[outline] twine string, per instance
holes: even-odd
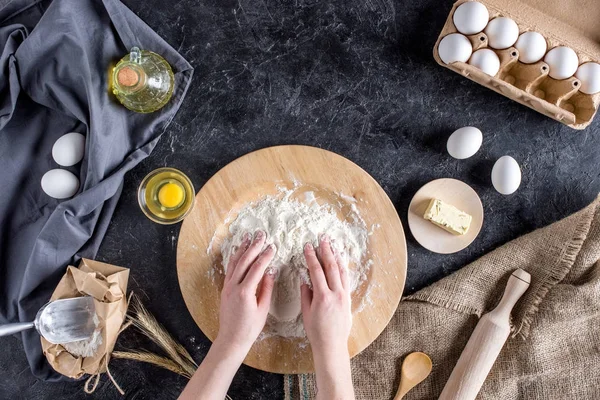
[[[100,379],[101,371],[89,376],[84,386],[84,391],[88,394],[92,394],[96,389],[98,385]],[[104,365],[108,376],[110,380],[121,395],[124,395],[125,393],[116,381],[112,375],[108,366],[108,361],[109,357],[104,357]],[[89,384],[93,381],[93,384],[90,388]]]
[[[89,376],[85,383],[84,388],[85,393],[90,394],[94,393],[98,385],[100,378],[101,372],[97,372]],[[104,358],[104,363],[107,374],[110,380],[121,395],[124,395],[125,393],[115,380],[111,373],[108,365],[109,357],[107,354]],[[118,336],[131,325],[133,321],[128,321],[123,323],[118,333]],[[129,305],[133,295],[133,290],[127,298],[127,309],[129,309]],[[91,387],[90,386],[93,380],[93,383]]]

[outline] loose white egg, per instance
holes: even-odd
[[[469,61],[469,64],[474,66],[487,74],[491,76],[495,76],[498,72],[500,67],[500,61],[498,55],[493,51],[489,49],[480,49],[473,53]]]
[[[488,42],[489,46],[495,49],[505,49],[515,44],[519,35],[519,28],[515,21],[507,17],[499,17],[490,21],[485,29],[485,33],[488,38]]]
[[[547,49],[547,43],[545,38],[538,32],[530,31],[531,32],[526,32],[520,35],[515,45],[515,46],[519,52],[519,61],[528,64],[540,61],[546,53]]]
[[[471,43],[467,37],[458,33],[453,33],[444,37],[439,43],[438,52],[441,59],[444,63],[449,64],[458,61],[465,62],[466,64],[472,53],[472,47]]]
[[[489,12],[484,4],[474,1],[470,1],[462,4],[455,10],[453,18],[454,25],[460,33],[467,35],[475,34],[481,32],[486,26],[489,20]]]
[[[491,178],[494,188],[500,193],[506,195],[514,193],[518,188],[521,182],[521,171],[519,166],[515,159],[509,156],[503,156],[497,160],[492,169]]]
[[[56,163],[62,166],[71,166],[76,164],[83,159],[85,148],[85,138],[82,134],[75,132],[70,132],[60,137],[53,146],[52,151],[52,155]]]
[[[478,151],[482,144],[483,137],[482,133],[477,127],[467,126],[458,129],[451,134],[447,142],[447,151],[454,159],[465,159],[471,157]]]
[[[581,87],[578,89],[582,92],[586,94],[594,94],[600,92],[600,64],[591,62],[580,65],[575,75],[581,82]]]
[[[53,169],[44,174],[41,180],[41,186],[44,192],[49,196],[58,199],[64,199],[72,197],[79,189],[79,180],[74,174],[66,170],[60,169]]]
[[[579,62],[577,55],[571,48],[563,46],[552,48],[545,56],[544,60],[549,66],[549,76],[557,80],[561,80],[569,78],[575,74],[578,68]]]

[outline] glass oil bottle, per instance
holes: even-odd
[[[156,111],[166,105],[172,96],[174,87],[174,75],[170,65],[163,57],[153,52],[133,47],[128,55],[119,61],[112,71],[111,84],[112,92],[125,107],[133,111],[141,113],[148,113]]]

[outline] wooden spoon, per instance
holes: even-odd
[[[420,352],[413,352],[406,356],[402,364],[401,371],[401,378],[398,390],[393,400],[400,400],[414,387],[428,377],[432,369],[432,361],[427,354]]]

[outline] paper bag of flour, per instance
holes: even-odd
[[[70,378],[79,378],[85,374],[93,375],[106,372],[109,359],[127,312],[127,298],[126,293],[129,274],[129,269],[124,268],[83,258],[78,268],[70,266],[53,293],[51,300],[70,298],[89,295],[94,298],[97,316],[97,331],[94,337],[87,341],[77,342],[64,345],[52,344],[42,337],[41,342],[44,354],[52,367],[58,372]]]

